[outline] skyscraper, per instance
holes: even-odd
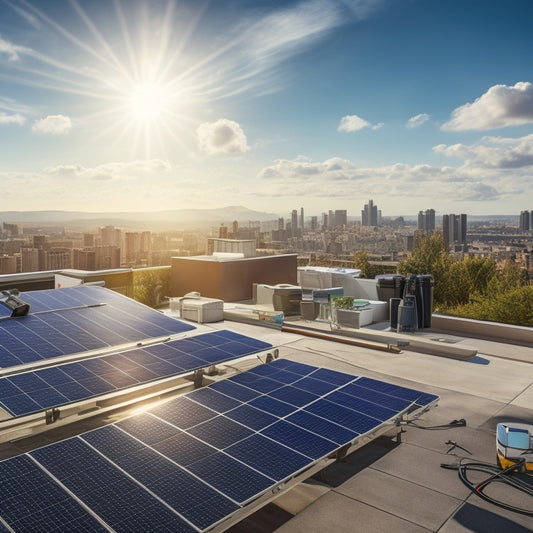
[[[519,231],[522,232],[526,232],[530,230],[533,230],[533,210],[530,212],[526,210],[527,211],[523,211],[520,213],[519,222]]]
[[[418,230],[425,231],[429,233],[435,230],[435,209],[428,209],[424,211],[419,211],[418,216]]]
[[[299,236],[298,235],[298,213],[296,209],[293,209],[291,215],[291,233],[293,237]]]
[[[449,247],[453,245],[459,245],[465,248],[467,240],[467,214],[462,214],[458,215],[452,214],[447,215],[443,215],[443,219],[442,226],[444,239],[447,246]]]
[[[365,204],[364,208],[361,213],[362,215],[362,226],[378,226],[378,208],[373,204],[373,200],[369,200],[368,204]]]
[[[335,227],[343,227],[347,226],[347,211],[345,210],[335,210],[334,215],[335,219],[334,223]]]

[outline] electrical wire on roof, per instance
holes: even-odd
[[[442,430],[449,429],[457,427],[463,427],[467,425],[465,418],[455,419],[447,424],[438,425],[434,426],[422,426],[413,421],[409,420],[406,424],[413,427],[424,430]]]
[[[457,470],[460,479],[465,486],[482,499],[499,507],[505,509],[524,515],[533,517],[533,475],[525,471],[525,459],[502,470],[497,466],[492,464],[474,460],[467,458],[460,458],[458,465],[441,464],[441,468],[453,469]],[[485,491],[491,483],[500,483],[531,497],[532,506],[528,509],[510,504],[488,495]],[[475,482],[468,477],[471,472],[478,472],[488,474],[488,477],[479,482]]]

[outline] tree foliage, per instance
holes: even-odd
[[[365,251],[359,251],[354,254],[353,262],[354,268],[361,270],[361,277],[368,279],[374,279],[376,275],[384,274],[388,273],[389,269],[384,266],[377,264],[372,264],[369,259],[369,254]]]
[[[161,304],[165,296],[170,293],[170,277],[171,271],[169,267],[168,269],[158,269],[136,270],[134,273],[134,299],[144,304],[154,308]]]
[[[525,326],[529,327],[533,327],[533,286],[516,286],[508,290],[501,292],[494,292],[490,295],[474,297],[470,303],[458,306],[453,310],[453,314],[467,318],[488,321]]]
[[[446,292],[449,292],[449,273],[453,260],[448,251],[442,233],[436,233],[429,236],[422,234],[418,234],[415,238],[414,247],[412,255],[398,263],[398,272],[403,275],[432,275],[434,282],[434,303],[442,303],[450,299]]]

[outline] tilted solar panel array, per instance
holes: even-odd
[[[202,334],[185,339],[180,339],[124,351],[112,354],[54,366],[0,378],[0,407],[13,416],[18,417],[80,401],[158,380],[187,373],[192,371],[239,358],[271,348],[270,344],[226,330]]]
[[[4,307],[0,306],[4,316],[0,316],[0,367],[5,368],[52,358],[161,337],[193,330],[195,326],[168,316],[108,289],[95,286],[82,286],[70,288],[45,290],[21,293],[20,298],[31,305],[29,315],[17,317],[6,316]]]
[[[49,531],[54,527],[62,531],[130,531],[207,531],[262,495],[348,444],[391,421],[414,406],[425,407],[437,401],[437,396],[383,382],[283,360],[277,360],[174,399],[147,412],[11,459],[0,462],[0,518],[16,531]]]

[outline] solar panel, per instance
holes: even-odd
[[[17,317],[0,316],[0,367],[4,368],[42,360],[154,338],[163,337],[192,330],[195,326],[165,315],[133,300],[103,287],[88,286],[21,293],[19,297],[31,305],[29,315]]]
[[[255,353],[259,350],[269,349],[271,345],[240,334],[225,335],[221,332],[201,334],[191,338],[174,340],[145,347],[60,365],[0,378],[0,407],[15,417],[25,416],[33,413],[125,389],[129,387],[145,384],[158,379],[168,378]],[[226,396],[222,396],[219,408],[230,402],[228,409],[235,406]],[[248,397],[255,394],[249,389],[240,387]],[[238,349],[232,352],[237,343]],[[234,389],[240,385],[233,384]],[[207,393],[199,391],[199,395]]]
[[[396,385],[283,360],[277,360],[169,401],[146,412],[0,463],[0,478],[9,480],[0,486],[0,518],[14,530],[18,519],[29,525],[46,525],[48,516],[55,527],[49,508],[67,510],[57,529],[70,530],[70,516],[80,516],[80,524],[88,524],[86,530],[97,531],[103,525],[111,530],[208,531],[263,495],[276,493],[276,488],[362,436],[393,422],[421,398],[433,402],[436,396]],[[37,519],[14,513],[16,506],[30,508],[37,487],[39,491],[37,502],[47,501],[46,515]],[[327,393],[316,395],[316,381],[329,385]],[[270,381],[265,393],[257,390],[257,379]],[[292,384],[287,386],[287,372],[294,377]],[[369,398],[361,397],[366,389]]]

